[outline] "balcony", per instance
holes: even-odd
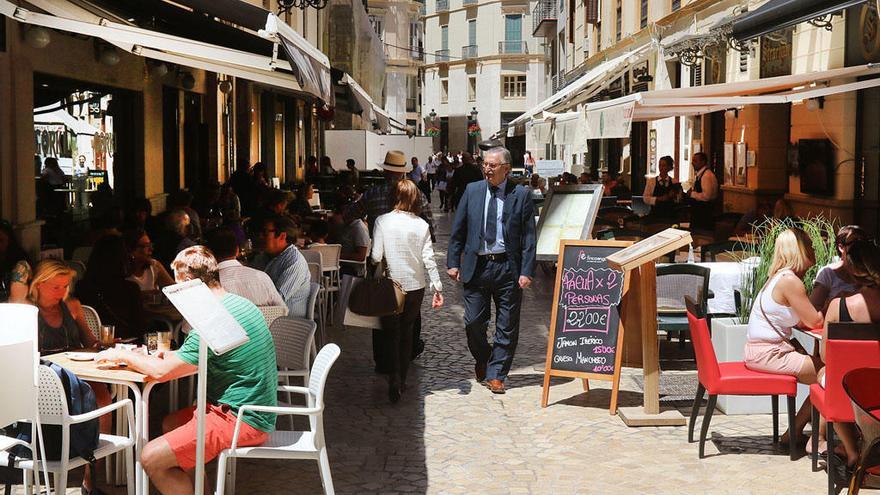
[[[565,85],[565,73],[559,73],[552,76],[551,80],[552,92],[555,93],[561,88]]]
[[[422,61],[424,58],[424,54],[422,50],[422,46],[416,46],[418,47],[412,46],[414,47],[410,47],[410,55],[413,60],[415,60]]]
[[[462,5],[466,7],[469,6],[476,6],[479,2],[479,0],[462,0]]]
[[[440,12],[445,12],[449,10],[449,1],[447,0],[436,0],[436,7],[435,12],[439,13]]]
[[[533,11],[533,36],[538,37],[553,37],[556,33],[556,26],[558,14],[557,2],[554,0],[539,0]]]
[[[478,54],[478,49],[477,45],[468,45],[462,47],[462,52],[461,59],[470,59],[477,58]]]
[[[435,62],[437,63],[444,62],[448,62],[450,59],[449,50],[447,49],[443,49],[445,50],[439,50],[435,51]]]
[[[528,54],[527,43],[524,41],[500,41],[498,45],[498,53],[503,55],[506,54]]]

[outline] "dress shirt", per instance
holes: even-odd
[[[507,180],[506,178],[498,187],[495,197],[497,208],[495,221],[496,223],[496,237],[495,241],[492,245],[488,245],[484,239],[479,255],[506,253],[503,232],[503,210]],[[486,222],[493,220],[488,218],[489,203],[492,197],[492,187],[487,181],[487,190],[484,208],[484,219],[483,232],[486,232]]]
[[[371,256],[374,262],[379,263],[384,257],[387,263],[390,278],[398,282],[405,291],[414,291],[425,287],[426,270],[435,291],[441,291],[442,287],[434,256],[428,225],[423,219],[411,213],[395,210],[378,218],[376,222]]]
[[[218,268],[221,286],[228,292],[238,295],[247,299],[257,306],[282,306],[286,308],[286,305],[270,277],[264,272],[243,265],[235,259],[219,262]]]
[[[307,262],[295,245],[291,245],[270,261],[266,267],[266,271],[288,307],[288,316],[305,317],[308,312],[307,304],[311,287],[311,277]]]
[[[698,192],[692,188],[691,198],[700,201],[707,202],[715,200],[718,194],[718,184],[716,176],[707,166],[698,174],[701,186],[702,192]]]

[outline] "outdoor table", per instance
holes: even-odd
[[[139,495],[149,495],[149,480],[141,464],[140,455],[143,448],[149,439],[149,400],[152,389],[158,382],[141,373],[123,368],[99,369],[95,361],[77,361],[70,359],[65,352],[41,357],[69,370],[84,380],[110,384],[124,391],[126,387],[134,394],[135,418],[135,437],[136,441],[135,460],[135,493]],[[119,480],[123,478],[123,468],[121,460],[115,464],[114,485],[120,485]],[[124,434],[125,423],[122,419],[122,411],[117,411],[117,434]]]

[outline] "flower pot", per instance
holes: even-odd
[[[745,344],[747,340],[747,325],[738,323],[738,318],[717,318],[712,320],[712,340],[718,362],[738,362],[743,360]],[[772,404],[769,396],[719,396],[717,402],[718,409],[728,415],[749,414],[768,414],[772,412]],[[809,387],[799,384],[797,400],[798,405],[802,404],[809,393]],[[787,412],[787,400],[783,397],[779,397],[780,413]],[[807,350],[811,349],[808,342],[802,342]],[[781,428],[785,429],[785,424],[783,420]]]

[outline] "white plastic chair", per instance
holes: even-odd
[[[280,384],[290,386],[290,377],[301,377],[303,386],[307,386],[309,379],[310,358],[314,355],[316,325],[314,321],[295,317],[282,317],[275,320],[270,328],[276,351],[276,364],[279,369],[278,374]],[[292,394],[286,391],[286,405],[292,405]],[[293,429],[293,421],[291,416],[290,425]]]
[[[339,291],[340,273],[340,266],[341,244],[328,244],[324,245],[315,245],[310,247],[307,251],[316,251],[321,253],[321,270],[323,275],[322,284],[327,293],[328,305],[332,308],[334,296],[335,293]],[[333,312],[329,310],[328,314],[331,325],[333,324]]]
[[[317,321],[319,330],[321,334],[321,342],[323,343],[325,338],[324,331],[324,319],[322,314],[316,319],[316,306],[318,302],[318,297],[321,291],[321,287],[318,283],[312,282],[310,284],[310,289],[309,298],[307,302],[307,308],[306,319],[313,321]],[[313,342],[313,355],[316,354],[315,346]],[[320,313],[321,308],[318,308]]]
[[[288,309],[286,306],[258,306],[258,308],[261,312],[266,322],[267,326],[271,327],[272,324],[277,318],[282,317],[287,315]]]
[[[97,340],[101,343],[101,331],[102,323],[99,315],[93,307],[86,305],[82,305],[85,320],[90,330]]]
[[[325,494],[335,494],[333,486],[323,427],[324,391],[330,369],[339,356],[341,351],[337,345],[329,344],[322,348],[316,358],[310,374],[308,387],[279,386],[278,391],[298,393],[306,397],[307,406],[286,407],[281,405],[276,407],[248,405],[240,406],[231,448],[225,450],[220,454],[218,462],[216,495],[224,495],[227,475],[227,461],[238,458],[265,459],[311,459],[318,462],[321,479]],[[238,438],[244,411],[261,411],[284,415],[309,416],[310,431],[275,431],[269,434],[269,440],[261,446],[249,447],[238,447]],[[234,464],[232,464],[230,483],[234,490]]]
[[[68,472],[89,463],[81,457],[69,458],[69,442],[71,425],[83,423],[124,408],[127,415],[129,436],[123,436],[100,434],[98,447],[93,454],[97,460],[125,450],[127,477],[127,495],[135,495],[134,461],[135,427],[132,401],[127,398],[90,412],[74,416],[69,415],[64,386],[57,374],[50,367],[40,366],[39,374],[40,384],[38,404],[41,423],[58,425],[62,427],[61,461],[45,461],[46,468],[53,473],[54,493],[64,493],[67,485]],[[19,467],[25,470],[41,469],[43,461],[23,460],[18,463]]]
[[[318,308],[317,320],[323,331],[327,310],[327,297],[326,290],[324,286],[322,272],[320,263],[309,262],[308,265],[312,284],[318,284],[318,292],[316,297]]]

